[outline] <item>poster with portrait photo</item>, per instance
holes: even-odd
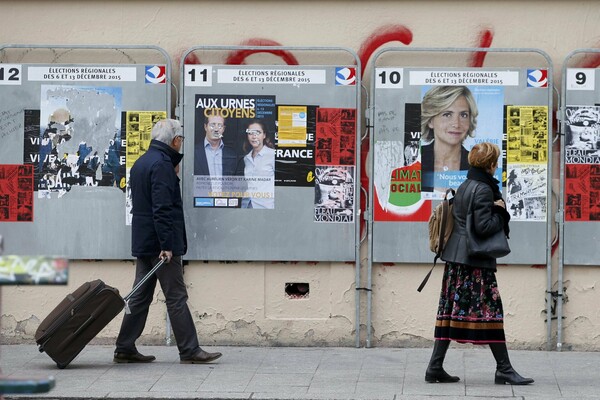
[[[195,98],[194,145],[194,207],[253,208],[274,208],[275,160],[277,127],[275,96],[235,95],[203,95],[197,94]]]
[[[493,143],[502,149],[504,110],[504,88],[500,86],[422,86],[421,120],[425,129],[421,129],[422,197],[426,199],[442,199],[447,188],[457,188],[466,178],[468,167],[468,153],[474,144],[485,141]],[[502,162],[500,158],[495,177],[501,181]],[[438,154],[440,146],[435,145],[437,139],[444,149],[453,151]],[[447,98],[455,98],[454,102],[448,106]]]

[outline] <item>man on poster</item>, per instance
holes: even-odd
[[[204,131],[205,135],[204,139],[197,143],[195,153],[194,175],[215,176],[224,176],[241,175],[243,170],[239,167],[244,165],[239,162],[239,158],[234,149],[226,145],[222,140],[226,129],[225,118],[219,115],[205,115],[204,120]]]

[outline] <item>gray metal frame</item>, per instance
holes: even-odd
[[[442,53],[450,54],[465,53],[519,53],[523,54],[532,53],[543,58],[546,62],[546,66],[535,66],[548,70],[548,139],[548,147],[547,196],[546,243],[545,260],[547,275],[547,311],[550,316],[551,284],[551,246],[552,226],[551,217],[552,213],[551,192],[552,150],[551,141],[552,130],[553,84],[552,80],[553,72],[553,65],[550,57],[544,52],[538,49],[528,48],[521,49],[513,48],[500,49],[490,48],[416,48],[392,47],[380,50],[374,56],[371,86],[372,99],[375,99],[376,63],[383,54],[391,52],[397,52],[401,54],[414,53],[423,57],[433,54],[437,56]],[[367,347],[371,347],[371,283],[373,256],[373,233],[374,229],[373,212],[374,201],[373,190],[373,171],[371,179],[368,212],[369,229],[368,234],[368,249],[369,253],[367,279],[367,336],[366,343]],[[413,236],[418,236],[419,240],[423,242],[423,249],[425,249],[427,241],[427,222],[411,224],[411,230]],[[417,257],[402,257],[391,260],[382,260],[380,261],[405,262],[431,262],[433,255],[427,249]],[[518,238],[513,238],[510,244],[514,247],[513,254],[500,262],[512,264],[532,263],[537,261],[519,259],[516,255],[519,248]],[[371,119],[375,125],[375,100],[369,106]],[[547,340],[549,344],[551,337],[551,323],[548,318]],[[375,138],[372,134],[370,140],[370,150],[374,151]],[[459,68],[463,69],[472,67],[461,66],[457,67],[443,67],[433,67],[435,68],[454,69]],[[419,62],[419,66],[413,68],[421,68],[432,67]],[[374,154],[371,158],[371,170],[374,171]],[[499,69],[507,65],[488,67],[492,69]],[[415,232],[412,228],[417,228],[421,225],[421,232]],[[399,67],[403,65],[393,65]]]
[[[93,196],[94,204],[87,203],[88,199],[81,201],[80,192],[67,194],[60,200],[54,199],[43,204],[45,219],[40,219],[40,202],[35,198],[34,222],[9,222],[0,225],[11,230],[11,237],[6,237],[7,250],[12,254],[28,254],[61,255],[74,259],[127,259],[131,257],[130,240],[131,232],[125,218],[125,195],[105,187],[97,190]],[[122,88],[123,96],[123,111],[146,111],[145,104],[149,107],[148,111],[165,111],[168,117],[171,113],[171,60],[167,53],[158,46],[126,45],[41,45],[27,44],[11,45],[0,45],[0,59],[2,63],[22,64],[25,68],[35,66],[81,66],[96,65],[134,68],[137,75],[136,82],[100,81],[67,80],[30,82],[23,81],[24,86],[13,86],[13,91],[27,93],[29,103],[38,85],[71,85],[95,87],[100,86]],[[144,87],[144,77],[139,75],[145,65],[164,65],[166,80],[163,87]],[[58,234],[64,237],[53,242],[52,238]],[[71,230],[70,228],[82,220],[81,226]],[[137,95],[138,89],[143,95]],[[21,111],[28,108],[26,104]],[[37,221],[44,226],[36,225]],[[18,135],[24,135],[22,130]]]
[[[565,265],[598,265],[596,251],[600,232],[598,223],[588,222],[565,222],[565,192],[566,178],[565,174],[566,154],[566,142],[565,138],[566,128],[566,107],[571,105],[576,106],[595,106],[594,102],[599,104],[600,89],[597,81],[595,91],[577,92],[578,96],[573,93],[569,96],[569,91],[567,87],[567,74],[569,69],[576,68],[568,65],[575,56],[587,54],[599,55],[600,49],[584,48],[574,50],[565,57],[562,68],[562,81],[561,104],[558,115],[562,137],[560,145],[560,190],[559,209],[556,217],[559,227],[557,289],[555,293],[557,297],[556,317],[557,321],[557,337],[556,350],[561,351],[563,344],[563,330],[564,272]],[[582,98],[581,103],[576,100],[576,104],[569,104],[569,98]],[[599,68],[587,68],[594,69],[595,76],[600,79]]]
[[[202,52],[214,55],[226,52],[243,51],[274,54],[278,52],[287,51],[312,56],[311,60],[317,59],[318,63],[300,63],[296,65],[276,65],[264,63],[246,65],[242,67],[267,68],[273,67],[282,68],[332,68],[336,66],[349,66],[348,62],[340,63],[337,59],[323,63],[325,54],[335,53],[349,55],[356,69],[356,88],[352,101],[356,110],[355,174],[353,222],[351,231],[338,224],[314,224],[312,220],[303,225],[304,220],[289,218],[288,229],[292,228],[298,232],[295,240],[289,243],[289,248],[276,251],[269,249],[270,242],[269,237],[279,235],[277,231],[264,232],[265,226],[253,234],[264,236],[265,240],[255,242],[256,246],[264,248],[262,256],[254,252],[236,250],[234,246],[220,254],[212,252],[208,257],[200,256],[192,250],[191,257],[195,259],[293,261],[349,261],[346,256],[336,255],[327,249],[330,245],[339,247],[345,242],[350,241],[353,249],[351,257],[355,264],[356,287],[360,288],[360,178],[361,102],[361,93],[360,60],[352,49],[337,47],[252,46],[251,46],[197,46],[189,49],[182,55],[180,67],[180,100],[177,109],[188,132],[192,133],[191,118],[186,116],[186,93],[205,94],[202,90],[189,90],[185,85],[185,59],[195,52]],[[249,216],[243,212],[210,208],[199,212],[210,213],[216,218],[207,225],[210,231],[201,233],[209,236],[219,229],[226,232],[222,239],[234,237],[232,244],[236,243],[235,232],[240,223],[251,222],[260,215]],[[276,196],[288,194],[284,199],[286,202],[295,201],[301,188],[275,186]],[[190,200],[184,179],[184,204],[188,218],[194,218],[198,210],[190,210]],[[360,330],[359,311],[360,297],[357,289],[356,294],[356,344],[358,348]],[[305,96],[296,98],[299,104],[323,106],[318,97],[313,101]],[[276,212],[276,210],[252,210],[248,213],[259,213],[264,219],[269,218],[268,212]],[[260,92],[266,95],[274,94],[281,95],[277,90],[290,90],[273,88],[269,91]],[[224,68],[231,68],[232,66],[212,61],[209,65]],[[194,170],[184,165],[185,176],[190,177]],[[293,210],[285,210],[286,215],[292,218]],[[283,214],[272,213],[272,217],[283,218]],[[290,99],[286,98],[282,104],[290,104]],[[197,246],[211,244],[195,242]],[[206,94],[217,94],[205,89]],[[192,244],[195,239],[192,231],[191,238]],[[246,94],[243,90],[239,90],[239,95]],[[293,249],[299,247],[303,249],[299,252]],[[257,87],[252,94],[259,92]],[[227,92],[219,94],[236,94]],[[335,107],[331,104],[327,104],[328,107]],[[319,235],[313,234],[322,231]]]

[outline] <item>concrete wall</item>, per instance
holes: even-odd
[[[368,81],[370,55],[383,45],[402,45],[420,47],[467,47],[480,46],[538,48],[548,53],[554,62],[555,80],[558,84],[563,58],[575,48],[597,47],[600,42],[600,3],[596,1],[327,1],[59,1],[20,1],[1,2],[0,42],[8,44],[148,44],[163,47],[173,59],[176,72],[184,50],[196,45],[235,45],[264,43],[291,46],[339,46],[354,49],[361,57]],[[185,269],[191,307],[202,344],[354,346],[355,336],[355,271],[353,265],[330,263],[256,263],[192,263]],[[373,265],[372,318],[372,346],[427,346],[432,338],[435,313],[442,268],[438,266],[425,290],[419,294],[415,290],[430,265]],[[64,296],[85,281],[100,278],[127,293],[133,278],[133,264],[129,262],[77,262],[72,263],[69,287],[4,287],[0,298],[2,314],[0,340],[4,343],[31,343],[37,325]],[[523,265],[499,268],[498,278],[506,313],[505,325],[509,345],[514,348],[546,349],[546,267]],[[565,271],[566,302],[564,306],[564,349],[600,350],[599,268],[570,266]],[[163,296],[158,290],[141,343],[165,343],[165,309]],[[289,299],[284,296],[285,282],[308,282],[311,289],[309,299]],[[120,324],[120,316],[95,339],[101,343],[113,343]],[[363,292],[360,303],[361,324],[366,322],[366,296]],[[364,264],[361,273],[363,285],[367,278]],[[552,277],[555,290],[557,286],[555,270]],[[599,60],[590,60],[591,66],[596,67]],[[364,345],[364,325],[360,334]]]

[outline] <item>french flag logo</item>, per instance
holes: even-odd
[[[356,68],[340,67],[336,67],[335,72],[335,79],[336,85],[342,85],[346,86],[351,85],[356,85]]]
[[[537,69],[533,70],[527,69],[527,87],[540,88],[548,88],[548,81],[547,70],[543,69]]]
[[[166,66],[158,66],[145,66],[145,83],[152,84],[162,84],[166,83]]]

